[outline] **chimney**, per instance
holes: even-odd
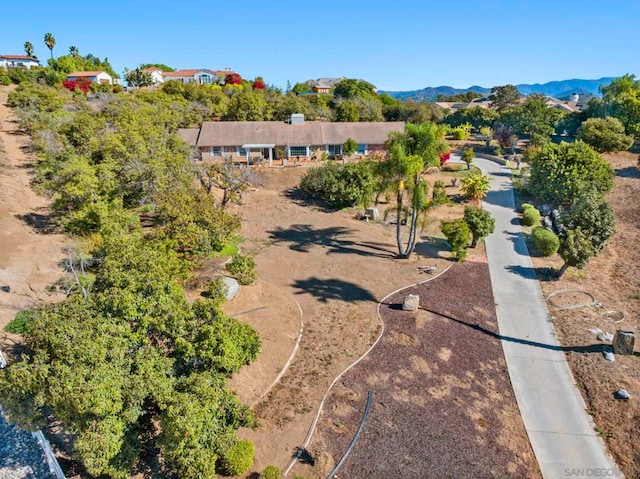
[[[290,125],[300,125],[304,124],[304,114],[296,113],[292,114],[291,115]]]

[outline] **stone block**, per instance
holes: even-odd
[[[419,308],[419,297],[418,295],[410,294],[404,298],[402,309],[405,311],[417,311]]]
[[[615,354],[622,355],[633,355],[634,351],[635,337],[634,332],[628,331],[618,330],[615,334],[612,343],[613,349]]]

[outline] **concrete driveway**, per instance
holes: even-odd
[[[566,477],[623,477],[596,431],[591,417],[587,414],[585,402],[577,388],[563,351],[558,341],[533,267],[516,213],[510,170],[489,160],[476,158],[475,162],[491,179],[491,190],[484,202],[484,208],[490,211],[496,222],[496,231],[486,239],[486,248],[502,343],[512,385],[523,420],[544,478],[555,479]]]

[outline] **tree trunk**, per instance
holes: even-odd
[[[403,244],[402,240],[401,221],[401,217],[403,201],[403,194],[402,190],[398,189],[397,193],[396,222],[396,236],[399,255],[401,258],[405,258]]]
[[[569,265],[566,261],[558,271],[557,279],[560,279],[568,268],[569,266]]]
[[[473,234],[471,246],[471,248],[476,248],[478,243],[480,239],[480,236],[475,234]]]

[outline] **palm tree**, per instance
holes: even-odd
[[[387,145],[390,155],[389,159],[388,178],[393,182],[396,195],[396,235],[399,257],[408,258],[415,249],[418,220],[418,216],[426,211],[428,207],[427,192],[428,185],[422,178],[422,174],[428,167],[439,165],[439,154],[449,149],[444,139],[444,129],[440,126],[429,122],[418,125],[408,123],[405,128],[405,132],[390,135]],[[402,236],[402,225],[404,219],[409,228],[409,235],[405,248]]]
[[[72,45],[72,46],[69,47],[69,53],[72,57],[77,58],[79,55],[79,51],[77,47]]]
[[[472,173],[461,180],[462,185],[461,192],[468,198],[476,201],[479,207],[481,201],[486,195],[490,189],[490,185],[489,183],[490,179],[488,176],[478,173]]]
[[[34,57],[34,49],[32,43],[28,41],[27,40],[24,44],[24,48],[26,55],[30,57]]]
[[[46,33],[44,37],[44,42],[47,47],[50,51],[51,53],[51,59],[53,59],[53,49],[56,43],[55,37],[50,33]]]

